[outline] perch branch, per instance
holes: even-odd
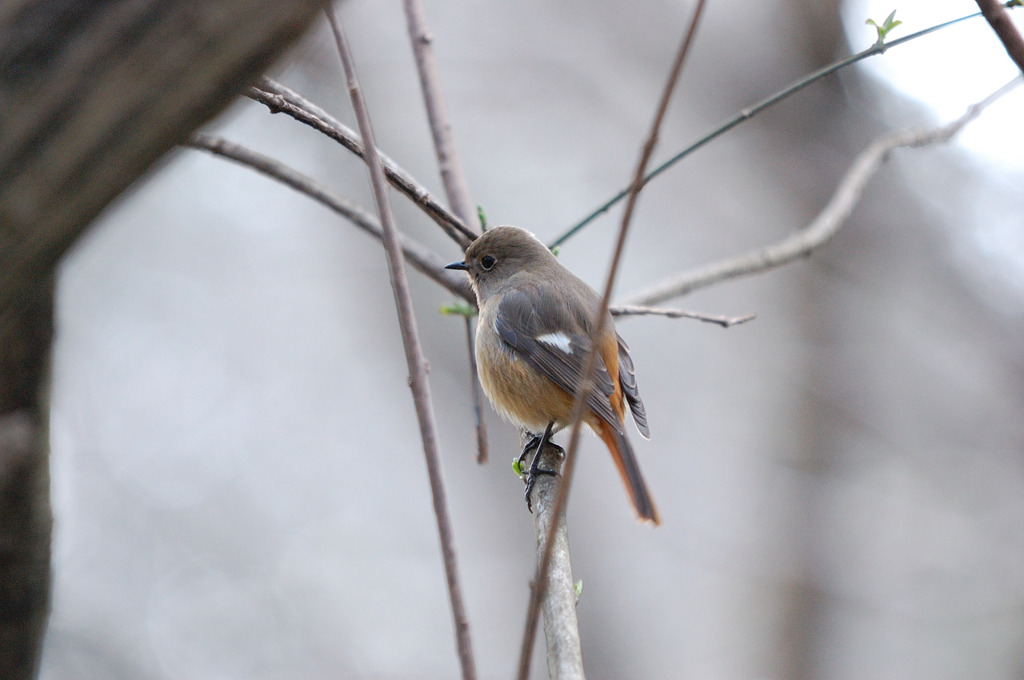
[[[638,162],[618,235],[601,301],[590,338],[591,346],[597,347],[596,339],[602,336],[606,326],[610,300],[634,209],[644,182],[644,176],[658,139],[661,125],[690,47],[693,41],[705,1],[698,0],[688,29],[678,50],[669,76],[661,96],[651,128]],[[552,518],[563,517],[567,505],[587,398],[592,389],[599,353],[591,350],[586,360],[572,410],[570,439],[564,467],[553,502]],[[518,679],[528,679],[531,654],[541,602],[549,585],[548,576],[558,532],[550,530],[545,534],[543,551],[537,565],[520,653]]]
[[[404,263],[396,229],[387,196],[387,186],[383,165],[377,150],[367,108],[360,89],[352,57],[339,19],[333,7],[326,11],[341,59],[350,96],[361,134],[366,143],[366,159],[383,233],[383,238],[410,377],[410,385],[421,434],[440,541],[463,680],[474,680],[476,675],[469,630],[457,567],[453,536],[442,475],[429,384],[426,373],[426,360],[421,349]]]
[[[971,106],[963,116],[943,127],[925,132],[897,131],[880,136],[859,154],[842,180],[829,202],[817,217],[803,229],[770,245],[681,273],[634,295],[624,304],[631,305],[653,305],[721,281],[754,274],[785,265],[810,254],[830,241],[843,225],[862,195],[866,184],[878,169],[891,150],[900,147],[920,147],[947,141],[981,113],[984,108],[1019,84],[1019,76],[985,99]]]
[[[551,442],[546,442],[543,451],[533,455],[542,455],[541,467],[556,472],[557,476],[541,475],[535,482],[531,496],[536,536],[536,556],[539,564],[544,558],[548,536],[554,536],[548,569],[548,587],[541,603],[547,652],[548,676],[553,680],[581,680],[585,677],[582,661],[582,653],[576,609],[577,595],[573,579],[565,513],[565,507],[558,515],[555,501],[561,479],[564,450]],[[532,436],[523,430],[520,443],[525,447]]]

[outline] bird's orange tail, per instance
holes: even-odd
[[[649,521],[656,525],[660,525],[660,518],[646,485],[631,447],[625,435],[603,420],[598,420],[598,433],[610,451],[630,496],[637,513],[642,520]]]

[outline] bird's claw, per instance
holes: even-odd
[[[532,500],[531,496],[538,475],[544,475],[557,476],[557,471],[540,467],[540,462],[541,454],[540,445],[544,438],[543,436],[534,436],[525,446],[519,460],[521,470],[525,457],[530,454],[531,450],[535,450],[531,463],[524,477],[525,487],[525,498],[528,509],[532,514]],[[556,448],[560,453],[562,449],[548,440],[546,445]]]

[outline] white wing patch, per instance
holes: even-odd
[[[535,340],[557,348],[567,354],[572,354],[571,342],[569,337],[565,334],[561,332],[555,332],[536,337]]]

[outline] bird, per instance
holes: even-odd
[[[479,308],[474,345],[481,387],[496,411],[508,421],[535,436],[523,455],[535,444],[538,452],[553,432],[570,425],[574,398],[582,381],[587,355],[594,346],[600,355],[583,420],[608,447],[639,519],[659,525],[660,518],[625,432],[626,405],[641,436],[650,439],[647,415],[637,387],[634,365],[628,349],[607,311],[601,337],[591,341],[602,299],[594,289],[562,265],[553,254],[533,233],[514,225],[489,228],[469,245],[462,261],[446,265],[447,269],[467,271]],[[537,455],[527,479],[527,502],[533,475],[537,470]]]

